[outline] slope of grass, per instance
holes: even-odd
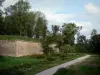
[[[19,36],[7,35],[0,35],[0,40],[18,40],[31,41],[36,42],[40,42],[40,40],[34,38],[30,38]]]
[[[54,58],[53,60],[49,59],[45,59],[44,57],[40,58],[37,58],[33,56],[23,57],[15,58],[17,57],[1,57],[0,60],[0,75],[33,75],[37,73],[47,69],[58,65],[66,62],[79,57],[85,55],[83,54],[69,54],[63,59],[58,55],[54,56],[56,55],[53,56],[52,54],[53,59]]]

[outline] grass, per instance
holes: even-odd
[[[29,57],[18,57],[20,58],[12,57],[1,57],[0,59],[2,59],[2,61],[0,63],[0,69],[1,67],[0,71],[0,75],[7,75],[5,74],[10,75],[33,75],[37,73],[47,69],[58,65],[71,60],[79,57],[85,55],[83,54],[68,54],[65,59],[63,59],[58,56],[51,56],[55,58],[55,60],[50,61],[43,58],[38,59],[33,57],[27,56]]]
[[[29,71],[25,75],[32,75],[37,73],[46,70],[46,69],[59,65],[68,61],[72,60],[81,56],[83,56],[83,54],[74,54],[74,55],[71,54],[71,55],[70,54],[66,56],[66,58],[64,60],[58,57],[56,57],[56,59],[54,61],[45,61],[43,63],[39,64],[36,65],[36,67],[32,66],[30,71]],[[55,57],[55,56],[54,57]],[[34,71],[33,71],[34,70]]]
[[[22,65],[30,63],[35,63],[33,64],[38,63],[40,62],[40,59],[38,59],[31,57],[6,57],[0,56],[0,69],[3,68],[1,69],[11,67],[15,66]]]
[[[34,38],[30,38],[19,36],[7,35],[0,35],[0,40],[13,40],[11,41],[20,40],[29,41],[36,42],[40,42],[40,40]]]
[[[70,67],[65,69],[65,68],[60,69],[53,75],[100,75],[100,56],[96,55],[93,55],[93,56],[84,61],[80,63],[78,63],[74,65],[70,66]],[[62,74],[62,70],[66,71],[64,72],[66,73]]]

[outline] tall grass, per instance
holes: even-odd
[[[19,36],[7,35],[0,35],[0,40],[14,40],[12,41],[17,40],[29,41],[36,42],[40,42],[40,40],[38,39],[25,37]]]

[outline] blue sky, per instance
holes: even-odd
[[[98,30],[98,33],[100,33],[100,13],[99,15],[100,11],[100,0],[28,0],[30,3],[32,7],[31,10],[34,11],[40,11],[44,13],[45,14],[48,21],[48,24],[49,30],[52,24],[60,25],[60,26],[64,23],[74,22],[77,26],[83,26],[83,30],[81,32],[82,34],[87,36],[88,39],[90,35],[92,29],[94,28]],[[5,8],[6,7],[13,4],[17,1],[19,0],[6,0],[4,4]]]

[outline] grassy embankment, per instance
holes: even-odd
[[[52,67],[56,66],[60,64],[71,60],[79,57],[85,55],[83,54],[68,54],[66,57],[62,58],[59,54],[57,55],[52,55],[52,57],[53,58],[49,57],[46,59],[45,60],[44,56],[34,56],[20,57],[0,57],[0,75],[33,75],[37,73]]]
[[[20,40],[27,41],[36,42],[40,42],[40,40],[34,38],[30,38],[19,36],[7,35],[0,35],[0,40],[13,40],[11,41]]]

